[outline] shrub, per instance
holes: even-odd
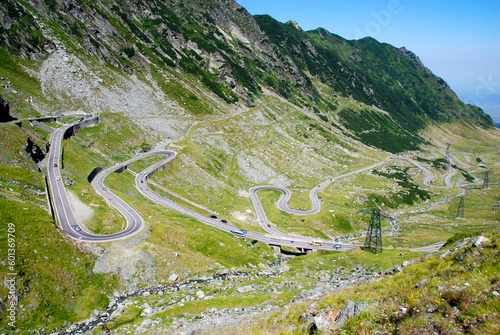
[[[123,52],[126,54],[128,58],[132,58],[135,54],[135,49],[131,47],[126,47],[122,49],[122,53]]]

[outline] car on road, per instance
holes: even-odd
[[[223,223],[228,223],[227,220],[223,219],[220,221]]]
[[[343,247],[339,244],[336,244],[332,247],[337,250],[338,250],[342,248]]]
[[[246,230],[231,230],[230,232],[233,234],[241,236],[245,236],[247,232]]]
[[[58,167],[58,164],[56,163],[54,163],[54,167]]]
[[[321,246],[323,245],[322,241],[313,241],[312,240],[311,245],[317,246]]]
[[[60,176],[56,176],[56,181],[57,181],[61,180]]]
[[[217,219],[217,216],[215,215],[210,215],[210,218]]]
[[[81,230],[80,226],[76,225],[75,224],[74,229],[77,231],[81,231]]]
[[[267,224],[268,227],[271,227],[271,224]]]

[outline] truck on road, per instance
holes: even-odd
[[[233,234],[240,236],[245,236],[247,232],[246,230],[231,230],[230,232]]]

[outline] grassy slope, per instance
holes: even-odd
[[[348,334],[365,334],[377,331],[381,334],[412,334],[434,332],[450,334],[460,332],[471,334],[497,334],[499,330],[499,317],[500,307],[499,300],[491,292],[500,290],[498,261],[500,244],[497,236],[498,229],[485,235],[490,241],[477,248],[470,242],[456,253],[444,258],[437,257],[425,258],[413,265],[406,267],[403,272],[380,281],[354,287],[323,298],[314,305],[315,309],[341,309],[347,301],[370,303],[374,308],[349,321],[342,329]],[[256,327],[252,331],[256,334],[284,334],[289,325],[293,325],[291,334],[304,334],[303,327],[308,325],[299,323],[299,315],[308,305],[302,304],[274,314],[270,317],[265,325]],[[400,307],[407,307],[408,313],[402,313]],[[417,288],[417,283],[428,280],[423,282]],[[450,244],[451,249],[454,250],[454,245]]]
[[[9,222],[15,226],[16,254],[16,262],[15,269],[17,294],[20,298],[17,316],[17,326],[25,330],[36,327],[44,327],[48,329],[59,326],[65,321],[76,321],[86,318],[95,308],[104,308],[109,300],[106,295],[112,293],[117,286],[117,281],[114,276],[93,274],[92,270],[95,256],[74,244],[60,233],[55,227],[52,218],[46,211],[47,202],[44,195],[38,195],[34,192],[43,191],[45,187],[43,177],[27,157],[23,150],[28,135],[41,145],[46,138],[46,134],[41,134],[25,125],[20,128],[14,125],[2,125],[0,131],[5,144],[2,149],[3,160],[0,165],[0,180],[3,186],[0,201],[0,217],[1,221],[0,250],[7,250],[7,231]],[[2,274],[12,272],[7,269],[7,252],[2,257]],[[1,285],[0,292],[3,301],[7,303],[7,288]],[[3,319],[0,324],[1,329],[10,329],[6,324],[7,319]]]
[[[41,327],[48,329],[60,327],[63,322],[75,322],[88,317],[93,310],[106,308],[108,297],[118,286],[119,280],[113,275],[92,274],[96,257],[89,251],[76,245],[55,228],[52,217],[48,214],[46,196],[36,194],[45,190],[44,177],[24,151],[28,137],[44,151],[49,138],[48,132],[32,127],[28,122],[22,122],[20,126],[13,125],[0,125],[2,141],[0,169],[1,194],[0,215],[1,220],[0,249],[7,250],[7,223],[14,223],[16,231],[16,287],[19,300],[17,318],[17,327],[24,331]],[[29,97],[34,97],[39,104],[44,105],[49,101],[39,92],[39,81],[22,70],[21,65],[29,67],[37,66],[33,62],[27,61],[17,62],[0,49],[2,75],[12,82],[17,94],[0,87],[0,94],[10,102],[11,114],[19,118],[33,117],[41,115],[25,100]],[[3,302],[7,303],[7,288],[1,285],[0,292]],[[2,257],[2,273],[7,273],[6,252]],[[7,320],[2,318],[0,328],[8,331]],[[57,109],[53,104],[52,108]]]
[[[36,327],[42,327],[49,329],[60,326],[64,321],[73,322],[86,318],[93,310],[106,307],[109,301],[107,295],[112,293],[116,287],[117,281],[114,276],[93,274],[92,270],[95,257],[70,242],[55,229],[51,216],[38,207],[5,199],[0,199],[0,213],[2,222],[15,224],[16,252],[16,282],[17,294],[23,298],[18,302],[20,308],[17,314],[17,324],[19,328],[24,330]],[[2,250],[6,250],[6,223],[2,230],[0,243]],[[6,288],[2,287],[1,296],[6,297],[7,293]],[[2,266],[2,273],[8,273],[7,266]],[[8,330],[4,320],[2,320],[2,329]]]

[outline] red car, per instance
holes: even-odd
[[[269,227],[271,227],[271,224],[266,225]]]
[[[54,167],[58,167],[58,164],[56,163],[54,163]]]

